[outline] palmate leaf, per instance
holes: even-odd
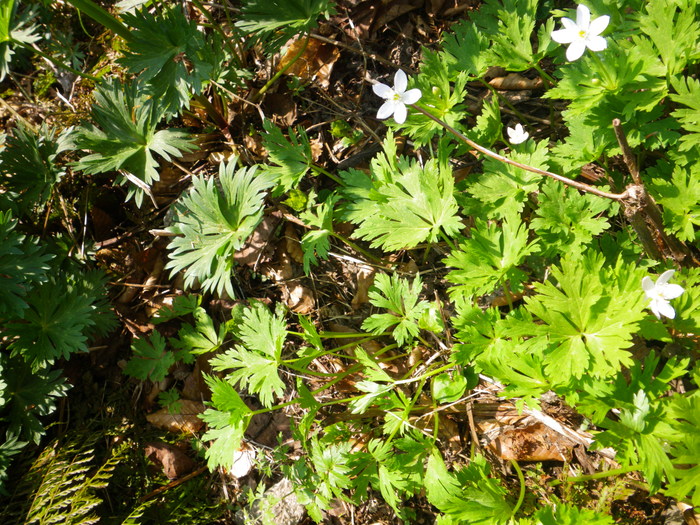
[[[476,181],[468,186],[468,193],[480,202],[480,217],[497,218],[502,218],[513,211],[522,212],[528,194],[537,190],[542,179],[541,176],[487,157],[483,164],[483,172]],[[550,155],[547,144],[543,141],[532,146],[528,142],[529,150],[525,151],[510,152],[507,156],[514,160],[524,164],[542,169],[548,169],[548,160]]]
[[[422,315],[430,306],[429,302],[419,299],[422,288],[422,281],[418,275],[411,284],[407,280],[394,275],[380,274],[376,276],[375,281],[368,294],[372,305],[389,310],[389,313],[373,314],[363,322],[362,329],[378,335],[393,327],[392,335],[400,346],[413,340],[420,331],[418,322]]]
[[[173,274],[184,269],[186,287],[192,287],[199,281],[204,292],[226,293],[231,297],[235,297],[231,280],[234,253],[241,248],[262,219],[266,190],[272,186],[272,179],[268,174],[257,175],[255,167],[236,170],[236,159],[226,164],[220,164],[218,178],[193,177],[191,190],[176,204],[173,224],[167,230],[176,235],[170,242],[169,261],[166,266]]]
[[[3,418],[7,419],[8,424],[7,431],[22,440],[31,441],[38,444],[45,431],[39,418],[55,412],[57,399],[65,396],[69,388],[64,379],[60,370],[49,370],[48,368],[34,369],[20,357],[11,357],[3,353],[0,357],[0,371],[2,375],[2,381],[7,384],[3,395],[5,403],[2,409]]]
[[[314,210],[310,209],[301,215],[302,220],[309,226],[313,228],[304,235],[301,240],[301,245],[303,252],[303,259],[304,271],[308,276],[311,264],[316,265],[319,258],[326,261],[330,247],[330,237],[332,236],[334,228],[334,208],[336,203],[339,199],[338,195],[332,194],[322,203],[317,205]]]
[[[234,463],[235,453],[239,448],[253,413],[243,401],[230,383],[217,377],[204,375],[205,380],[212,392],[211,407],[199,416],[208,426],[207,432],[202,436],[203,440],[213,440],[206,453],[208,465],[212,470],[221,466],[230,470]]]
[[[665,161],[661,160],[653,167],[648,169],[645,174],[652,177],[649,189],[656,200],[663,208],[663,218],[670,231],[683,241],[693,241],[697,238],[700,227],[700,183],[698,176],[700,169],[695,161],[685,166],[674,166]]]
[[[158,332],[154,331],[148,339],[144,338],[133,338],[131,348],[135,355],[128,361],[123,373],[144,381],[148,379],[154,382],[162,381],[168,373],[169,369],[176,361],[174,353],[166,349],[166,344],[165,340]]]
[[[273,176],[276,186],[272,195],[277,196],[297,187],[302,178],[307,174],[313,163],[310,141],[304,129],[298,126],[296,130],[290,127],[288,131],[289,139],[285,138],[281,129],[269,120],[265,120],[263,124],[265,132],[262,136],[263,144],[269,156],[269,164],[263,168]]]
[[[121,19],[133,29],[129,30],[127,41],[128,49],[119,61],[133,73],[140,74],[140,80],[147,83],[149,92],[155,99],[160,99],[168,114],[176,114],[182,106],[187,107],[192,93],[199,94],[207,82],[218,77],[225,57],[225,49],[217,33],[206,35],[198,28],[195,20],[188,20],[180,6],[173,6],[154,15],[145,10],[132,13],[125,12]]]
[[[458,294],[467,297],[474,295],[482,295],[493,292],[498,287],[508,283],[511,291],[520,291],[522,282],[528,277],[519,267],[525,257],[539,249],[536,241],[528,242],[529,231],[527,225],[523,223],[518,215],[510,213],[500,226],[494,222],[488,223],[477,219],[475,227],[471,230],[469,239],[461,243],[458,250],[453,251],[444,261],[446,266],[456,268],[447,275],[447,280],[456,285],[450,288],[449,292],[453,297]]]
[[[235,24],[244,31],[251,33],[260,39],[268,51],[277,51],[282,44],[291,38],[307,31],[314,27],[320,15],[330,16],[334,12],[332,0],[246,0],[243,5],[240,20]]]
[[[0,280],[0,315],[6,318],[23,317],[23,311],[28,307],[26,296],[33,286],[47,280],[47,273],[50,267],[48,263],[54,256],[45,254],[35,241],[29,240],[15,231],[17,223],[12,217],[11,213],[0,211],[0,275],[4,276]]]
[[[554,384],[574,383],[585,374],[595,378],[611,377],[618,373],[621,366],[631,366],[632,356],[626,349],[632,345],[632,336],[639,330],[639,323],[645,316],[645,301],[640,285],[645,270],[618,261],[613,267],[605,267],[604,257],[596,252],[589,251],[583,258],[565,256],[560,267],[553,267],[551,273],[557,284],[550,281],[534,285],[538,294],[525,299],[527,311],[541,320],[542,324],[523,322],[521,328],[547,346],[545,353],[546,373]]]
[[[125,171],[141,180],[148,186],[159,179],[158,164],[153,154],[157,154],[167,161],[180,156],[182,151],[192,151],[194,147],[186,133],[175,129],[156,130],[156,127],[167,111],[160,100],[149,97],[143,85],[137,82],[123,84],[118,80],[108,80],[97,89],[92,114],[95,124],[86,123],[77,128],[73,139],[77,148],[96,152],[84,157],[75,164],[76,168],[90,174],[121,170]],[[131,185],[128,192],[127,199],[134,197],[136,204],[140,207],[145,193],[139,186]],[[120,174],[116,181],[120,184],[125,184],[128,178]]]
[[[456,235],[462,227],[458,214],[458,206],[453,194],[454,182],[449,165],[431,158],[423,167],[418,162],[400,157],[397,163],[398,171],[391,181],[383,184],[376,180],[367,202],[355,202],[354,207],[360,212],[364,210],[364,214],[357,214],[359,225],[353,236],[370,241],[372,247],[381,247],[385,250],[395,250],[414,247],[423,242],[435,242],[443,234],[450,237]]]
[[[265,305],[258,303],[245,311],[239,333],[243,345],[238,345],[209,361],[213,369],[219,371],[234,370],[226,375],[227,379],[231,384],[239,384],[251,393],[258,394],[263,405],[270,408],[273,404],[274,396],[283,394],[285,385],[279,376],[278,369],[281,363],[281,355],[287,333],[285,319],[280,315],[273,315]]]
[[[448,472],[443,460],[437,452],[433,452],[428,460],[425,476],[425,487],[428,501],[445,514],[447,519],[441,523],[449,524],[468,523],[472,525],[505,525],[510,519],[513,510],[506,497],[507,492],[497,481],[489,476],[490,466],[483,456],[479,455],[472,459],[469,466],[455,473]]]
[[[537,525],[614,525],[613,517],[587,509],[579,509],[568,504],[562,503],[558,503],[552,507],[545,507],[537,510],[534,515]]]
[[[0,182],[8,192],[8,202],[17,213],[21,215],[29,214],[36,208],[41,208],[47,201],[55,184],[61,179],[65,171],[54,163],[57,156],[68,147],[67,140],[70,129],[63,132],[57,136],[55,132],[43,124],[38,133],[32,132],[22,124],[14,129],[14,135],[6,140],[5,148],[0,153],[0,161],[2,165],[2,175],[0,175]]]
[[[67,358],[73,353],[87,351],[87,330],[95,325],[92,315],[94,297],[81,293],[76,289],[70,289],[64,281],[54,282],[50,281],[35,288],[27,296],[28,309],[24,312],[23,319],[8,323],[5,327],[5,333],[11,340],[9,347],[15,355],[21,355],[33,368],[38,370],[60,358]]]
[[[617,211],[610,200],[600,198],[589,193],[581,194],[576,190],[550,179],[543,184],[538,198],[537,217],[531,221],[531,227],[536,231],[547,254],[575,254],[583,252],[582,246],[590,243],[594,237],[606,230],[610,225],[608,221],[602,214],[608,210],[613,214]]]

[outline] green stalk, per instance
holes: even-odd
[[[320,166],[315,164],[311,164],[310,167],[311,169],[319,174],[322,174],[328,177],[340,185],[344,184],[343,183],[342,181],[338,176],[331,173]]]
[[[632,465],[632,466],[614,469],[589,475],[578,476],[566,478],[563,480],[555,480],[547,484],[551,487],[557,486],[565,483],[574,483],[587,481],[620,475],[631,472],[638,471],[641,467],[638,465]]]
[[[330,235],[334,237],[347,245],[347,246],[361,254],[376,264],[386,269],[386,263],[382,259],[375,256],[365,250],[346,238],[334,232],[330,232]]]
[[[556,84],[556,80],[543,70],[539,64],[535,63],[534,65],[533,63],[533,68],[538,72],[540,76],[547,85],[547,87],[550,87]]]
[[[131,33],[127,26],[104,9],[90,0],[67,0],[71,5],[114,33],[127,40],[130,38]]]
[[[304,53],[309,43],[310,37],[306,35],[300,49],[284,67],[277,71],[277,72],[263,87],[256,95],[252,97],[252,102],[257,102],[277,81]]]
[[[20,41],[10,38],[11,42],[16,45],[20,46],[31,51],[48,60],[59,68],[67,70],[80,77],[96,82],[100,82],[101,78],[80,71],[62,62],[51,56],[44,53],[39,49]]]
[[[518,464],[514,459],[510,461],[516,471],[520,484],[520,490],[519,497],[513,510],[511,516],[513,518],[521,506],[524,500],[526,487],[524,477],[521,469]]]

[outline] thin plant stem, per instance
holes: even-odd
[[[612,193],[604,191],[590,185],[573,180],[561,175],[517,162],[492,151],[476,143],[451,126],[420,106],[413,104],[411,106],[415,109],[440,125],[459,139],[481,153],[498,161],[518,167],[527,171],[552,178],[582,191],[596,195],[608,199],[620,201],[628,197],[628,192],[626,191],[620,194]]]
[[[10,37],[10,41],[15,44],[31,51],[31,52],[35,53],[49,61],[59,68],[64,69],[80,77],[96,82],[100,82],[101,79],[92,75],[80,71],[70,66],[43,52],[37,48]]]
[[[512,512],[511,517],[514,517],[521,506],[524,500],[526,487],[523,473],[517,462],[514,460],[509,461],[517,473],[520,484],[520,490],[519,497],[514,507]]]
[[[543,80],[548,86],[546,87],[550,87],[556,84],[556,80],[543,70],[539,64],[535,63],[534,65],[533,63],[533,68],[538,72],[540,76]]]
[[[277,81],[304,53],[309,43],[310,37],[307,35],[300,37],[304,39],[300,49],[284,67],[280,68],[274,76],[261,88],[259,92],[252,97],[252,102],[257,102]]]
[[[192,2],[207,19],[210,23],[213,29],[218,32],[229,49],[234,56],[238,53],[231,43],[230,40],[224,32],[220,24],[215,20],[213,16],[203,5],[199,0],[191,0]]]
[[[551,487],[557,486],[565,483],[573,483],[582,482],[616,476],[640,470],[640,465],[634,465],[617,469],[613,469],[606,471],[588,475],[569,477],[562,480],[553,480],[547,484]]]
[[[325,175],[340,185],[343,185],[343,181],[336,175],[331,173],[320,166],[315,164],[311,164],[310,168],[319,174]]]
[[[523,114],[506,98],[500,94],[496,88],[483,79],[484,78],[479,77],[478,79],[480,83],[484,85],[488,89],[489,89],[496,98],[510,109],[522,122],[529,123],[529,119]]]
[[[382,267],[386,267],[387,266],[385,261],[375,256],[348,239],[334,232],[331,232],[330,235],[334,237],[347,245],[347,246],[361,254],[376,264]]]

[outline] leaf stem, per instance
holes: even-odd
[[[29,50],[34,53],[49,61],[57,67],[68,71],[80,77],[96,82],[100,82],[101,78],[80,71],[43,52],[38,48],[17,40],[11,37],[10,40],[13,44],[17,45]]]
[[[299,38],[305,38],[300,49],[285,66],[279,69],[273,76],[252,98],[252,102],[258,102],[260,99],[277,81],[304,53],[309,43],[310,38],[308,35],[304,35]]]
[[[592,480],[621,475],[626,473],[640,470],[640,465],[631,465],[633,466],[623,467],[618,469],[614,469],[589,475],[569,477],[562,480],[553,480],[547,484],[551,487],[557,486],[565,483],[574,483]]]
[[[519,497],[512,511],[511,518],[513,518],[521,506],[524,500],[526,487],[523,473],[517,462],[514,460],[509,461],[517,473],[520,484],[520,490]]]
[[[540,76],[546,84],[550,87],[556,84],[556,80],[542,69],[540,65],[536,63],[531,66],[539,73]]]
[[[336,238],[347,245],[347,246],[361,254],[376,264],[384,268],[388,267],[382,259],[375,256],[367,251],[348,239],[334,232],[331,232],[330,235]]]
[[[498,161],[518,167],[527,171],[552,178],[582,191],[596,195],[608,199],[620,201],[628,197],[628,193],[626,191],[620,194],[610,193],[584,183],[576,181],[564,176],[517,162],[492,151],[476,143],[451,126],[420,106],[413,104],[411,106],[431,119],[439,124],[456,137],[481,153]]]
[[[320,174],[322,174],[328,177],[340,185],[344,185],[341,179],[336,175],[331,173],[320,166],[315,164],[311,164],[310,167],[312,170]]]
[[[127,26],[100,6],[90,0],[68,0],[69,3],[100,24],[126,40],[129,40],[131,33]]]

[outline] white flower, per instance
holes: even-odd
[[[422,94],[419,89],[406,90],[408,80],[406,75],[402,70],[398,70],[395,75],[393,88],[383,83],[378,83],[372,86],[374,93],[387,101],[379,108],[376,118],[385,119],[393,115],[396,122],[400,124],[406,121],[407,112],[406,105],[415,103],[421,98]]]
[[[582,56],[586,48],[596,52],[606,49],[607,43],[604,37],[599,36],[608,26],[610,19],[607,15],[599,17],[592,21],[590,10],[584,5],[578,5],[577,10],[576,21],[564,17],[560,20],[565,28],[551,32],[551,38],[556,42],[562,44],[569,44],[566,54],[567,60],[574,61]]]
[[[507,132],[509,139],[510,143],[514,145],[519,144],[524,142],[528,139],[529,135],[523,128],[522,124],[518,123],[514,128],[508,127]]]
[[[676,270],[666,270],[658,279],[655,284],[650,277],[645,276],[642,281],[642,287],[647,297],[650,301],[649,307],[656,317],[660,319],[662,315],[671,319],[675,318],[675,310],[669,303],[670,300],[678,297],[685,292],[681,285],[667,283],[672,277]]]

